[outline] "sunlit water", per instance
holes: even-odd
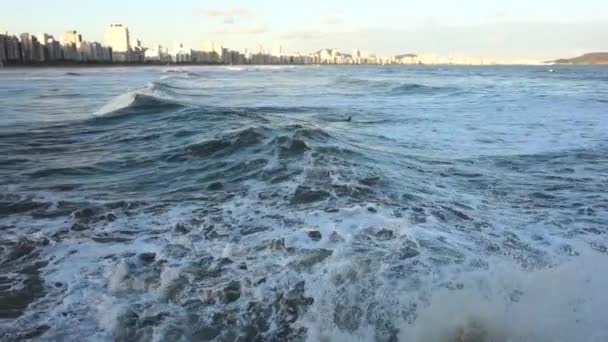
[[[559,67],[550,73],[546,67],[310,67],[250,67],[18,69],[0,71],[0,340],[145,341],[608,341],[608,68]]]

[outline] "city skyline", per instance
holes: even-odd
[[[333,1],[330,5],[294,4],[287,6],[276,1],[235,1],[227,5],[217,1],[182,1],[177,5],[168,5],[155,1],[123,3],[113,0],[103,2],[93,1],[84,8],[77,0],[61,0],[54,2],[53,6],[34,5],[34,0],[6,3],[4,12],[12,15],[1,18],[4,26],[0,30],[16,33],[50,32],[57,37],[66,30],[76,29],[92,41],[103,41],[103,27],[112,22],[128,23],[133,38],[140,38],[147,47],[158,44],[171,47],[175,41],[191,47],[199,47],[202,41],[217,41],[236,50],[254,50],[260,45],[271,47],[278,43],[289,53],[307,54],[322,48],[334,48],[346,52],[363,48],[384,55],[409,53],[477,56],[502,61],[524,59],[541,61],[605,50],[608,33],[608,22],[599,14],[608,12],[608,3],[592,0],[553,6],[546,0],[529,3],[519,0],[506,3],[471,0],[456,4],[446,2],[408,3],[393,1],[380,1],[371,6],[361,1]]]
[[[156,45],[149,47],[143,46],[140,39],[132,37],[127,25],[120,23],[111,23],[105,27],[103,43],[86,40],[78,30],[69,30],[62,33],[60,39],[56,39],[54,35],[46,33],[31,34],[26,32],[16,35],[6,32],[0,34],[0,65],[47,65],[80,64],[162,64],[170,63],[179,64],[220,64],[227,65],[252,64],[411,64],[492,65],[498,62],[484,58],[454,55],[446,56],[409,54],[391,55],[379,55],[364,49],[353,49],[350,54],[330,48],[325,48],[309,54],[291,54],[285,51],[280,44],[276,44],[269,50],[260,45],[256,51],[239,51],[226,47],[219,42],[205,41],[197,48],[186,46],[182,43],[176,43],[171,47]]]

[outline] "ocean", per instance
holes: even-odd
[[[469,341],[608,341],[608,67],[308,66],[121,67],[118,68],[21,68],[0,70],[0,340],[81,341]]]

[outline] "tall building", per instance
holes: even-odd
[[[223,61],[223,54],[224,48],[222,45],[215,42],[210,41],[207,41],[203,42],[201,51],[207,54],[208,54],[209,58],[208,62],[218,63]]]
[[[31,37],[29,33],[23,33],[18,37],[20,37],[21,49],[22,57],[24,62],[30,62],[32,58],[32,46]]]
[[[39,41],[36,36],[31,35],[28,33],[24,33],[20,35],[21,46],[23,61],[27,63],[31,62],[36,63],[44,62],[44,55],[43,50]]]
[[[112,61],[111,48],[102,46],[99,42],[83,42],[79,51],[82,57],[82,61],[86,62],[107,63]]]
[[[46,33],[39,33],[35,35],[40,43],[42,45],[46,45],[49,39],[52,38],[53,38],[53,36]]]
[[[173,62],[178,63],[187,63],[191,62],[191,49],[187,48],[184,44],[179,42],[175,42],[172,50],[170,53],[173,59]]]
[[[131,49],[129,31],[127,27],[122,24],[111,24],[105,29],[104,40],[105,45],[111,47],[114,54],[123,54],[123,56],[119,56],[121,60],[119,61],[129,61],[128,56]]]
[[[1,64],[7,61],[6,44],[7,39],[5,38],[6,36],[2,34],[0,34],[0,64]]]
[[[163,47],[162,45],[158,44],[154,45],[150,48],[145,50],[144,56],[146,61],[159,62],[163,62],[167,63],[172,61],[172,59],[170,55],[169,54],[168,49]]]
[[[281,45],[277,43],[273,45],[272,52],[272,56],[277,57],[282,57],[283,55],[283,50]]]
[[[75,30],[68,30],[70,31],[65,31],[62,35],[60,41],[62,45],[67,45],[74,44],[76,48],[80,48],[80,46],[83,40],[81,34],[80,34]]]
[[[56,41],[53,36],[49,36],[45,42],[45,46],[46,60],[52,62],[60,61],[64,59],[63,50],[61,45],[60,42]]]
[[[23,62],[23,58],[22,54],[21,45],[18,38],[16,36],[12,36],[7,33],[3,34],[0,34],[0,52],[0,62],[14,63],[14,64]]]

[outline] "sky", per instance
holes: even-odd
[[[7,31],[14,34],[47,32],[59,37],[62,31],[74,29],[82,33],[86,41],[103,41],[103,30],[109,23],[121,23],[128,26],[132,37],[139,37],[145,46],[160,44],[171,47],[176,41],[199,49],[203,41],[214,41],[233,49],[258,51],[260,44],[268,50],[279,43],[286,52],[310,53],[323,48],[334,48],[349,53],[356,48],[383,55],[407,53],[476,56],[504,61],[523,60],[544,60],[575,56],[592,51],[608,51],[608,0],[373,0],[241,0],[229,1],[207,0],[22,0],[16,1],[0,0],[0,31]]]

